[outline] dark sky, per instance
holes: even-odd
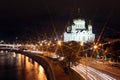
[[[105,32],[109,31],[108,35],[111,32],[115,34],[119,32],[120,32],[120,4],[119,0],[3,0],[1,1],[0,2],[0,39],[15,39],[16,35],[19,39],[27,38],[40,37],[44,35],[46,32],[46,35],[50,36],[51,35],[52,36],[55,31],[55,29],[58,34],[62,34],[66,25],[67,25],[69,21],[77,15],[78,15],[78,8],[80,8],[80,15],[86,19],[84,20],[87,20],[91,19],[94,28],[94,32],[97,34],[99,34],[103,26],[106,26]]]

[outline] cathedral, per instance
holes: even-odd
[[[93,42],[95,38],[95,35],[92,31],[92,26],[93,25],[89,24],[86,29],[85,24],[85,20],[79,19],[75,19],[74,18],[73,23],[72,25],[67,27],[67,29],[64,33],[64,42],[74,41],[87,43],[88,42]]]

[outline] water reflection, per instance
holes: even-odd
[[[44,68],[36,62],[34,61],[30,58],[26,56],[19,54],[14,53],[16,52],[3,52],[5,53],[0,53],[0,80],[47,80],[47,78],[45,74]]]

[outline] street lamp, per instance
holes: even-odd
[[[40,46],[42,46],[42,43],[40,43]]]
[[[82,46],[84,46],[84,43],[82,42],[79,44]]]
[[[57,43],[60,47],[61,45],[61,41],[58,41],[58,43]]]
[[[43,52],[43,45],[44,44],[40,43],[40,47]]]
[[[60,45],[61,48],[61,44],[62,45],[60,40],[57,41],[57,46],[55,50],[55,55],[57,51]]]
[[[86,74],[86,80],[87,78],[87,53],[85,53],[85,62]],[[80,45],[83,51],[84,51],[84,44],[85,43],[81,42]]]
[[[96,45],[95,44],[93,48],[96,49],[99,47]]]
[[[47,45],[47,51],[49,51],[50,46],[50,42],[48,42]]]
[[[98,51],[97,50],[98,46],[96,45],[93,46],[93,51],[94,53]]]
[[[83,50],[84,50],[84,46],[83,48],[84,44],[83,42],[80,42],[80,49]]]

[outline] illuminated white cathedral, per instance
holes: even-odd
[[[74,21],[73,19],[73,24],[70,26],[68,26],[66,32],[64,32],[64,42],[73,41],[82,42],[86,43],[89,42],[93,42],[95,38],[95,34],[93,34],[92,29],[92,25],[90,24],[87,26],[88,28],[85,27],[85,20],[79,19],[75,19]]]

